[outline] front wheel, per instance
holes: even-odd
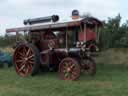
[[[79,78],[80,72],[80,66],[78,62],[78,60],[77,62],[74,58],[66,57],[68,58],[64,58],[59,65],[59,75],[62,80],[75,80]]]

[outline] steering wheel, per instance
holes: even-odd
[[[55,47],[55,43],[54,40],[49,40],[48,42],[48,46],[51,50],[52,49]]]

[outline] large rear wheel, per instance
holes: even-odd
[[[22,44],[18,46],[17,45],[17,49],[16,47],[13,57],[13,60],[15,67],[17,73],[21,76],[25,76],[34,75],[38,72],[39,68],[39,52],[37,48],[35,48],[37,47],[31,44]]]
[[[59,65],[59,75],[62,80],[75,80],[79,78],[80,72],[80,66],[78,62],[79,61],[77,61],[73,58],[68,57],[68,58],[63,59]]]

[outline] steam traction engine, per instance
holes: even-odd
[[[77,18],[76,17],[69,21],[61,22],[60,23],[59,18],[57,15],[53,15],[53,16],[24,20],[25,27],[7,29],[6,31],[8,34],[14,32],[16,33],[16,37],[17,39],[15,49],[13,56],[13,60],[17,74],[21,76],[25,76],[34,75],[39,71],[39,69],[45,66],[46,67],[53,70],[57,70],[59,73],[59,77],[64,80],[74,80],[78,79],[79,76],[82,70],[93,76],[96,72],[96,65],[91,55],[93,53],[97,50],[98,47],[96,45],[97,36],[96,32],[94,32],[95,29],[98,30],[98,28],[102,26],[102,23],[97,19],[93,17]],[[25,36],[21,36],[21,33],[25,33]],[[21,38],[19,37],[26,37],[26,39]]]

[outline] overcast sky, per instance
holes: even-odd
[[[120,13],[124,22],[127,18],[128,20],[128,11],[127,13],[128,8],[126,4],[128,3],[128,1],[124,0],[0,0],[0,35],[6,34],[5,33],[5,29],[8,28],[23,26],[23,20],[26,19],[36,17],[46,16],[50,16],[54,14],[59,14],[61,19],[62,17],[65,21],[67,18],[67,17],[71,16],[71,11],[74,9],[78,9],[80,13],[81,14],[85,13],[89,13],[94,16],[102,20],[106,20],[109,17],[113,17]]]

